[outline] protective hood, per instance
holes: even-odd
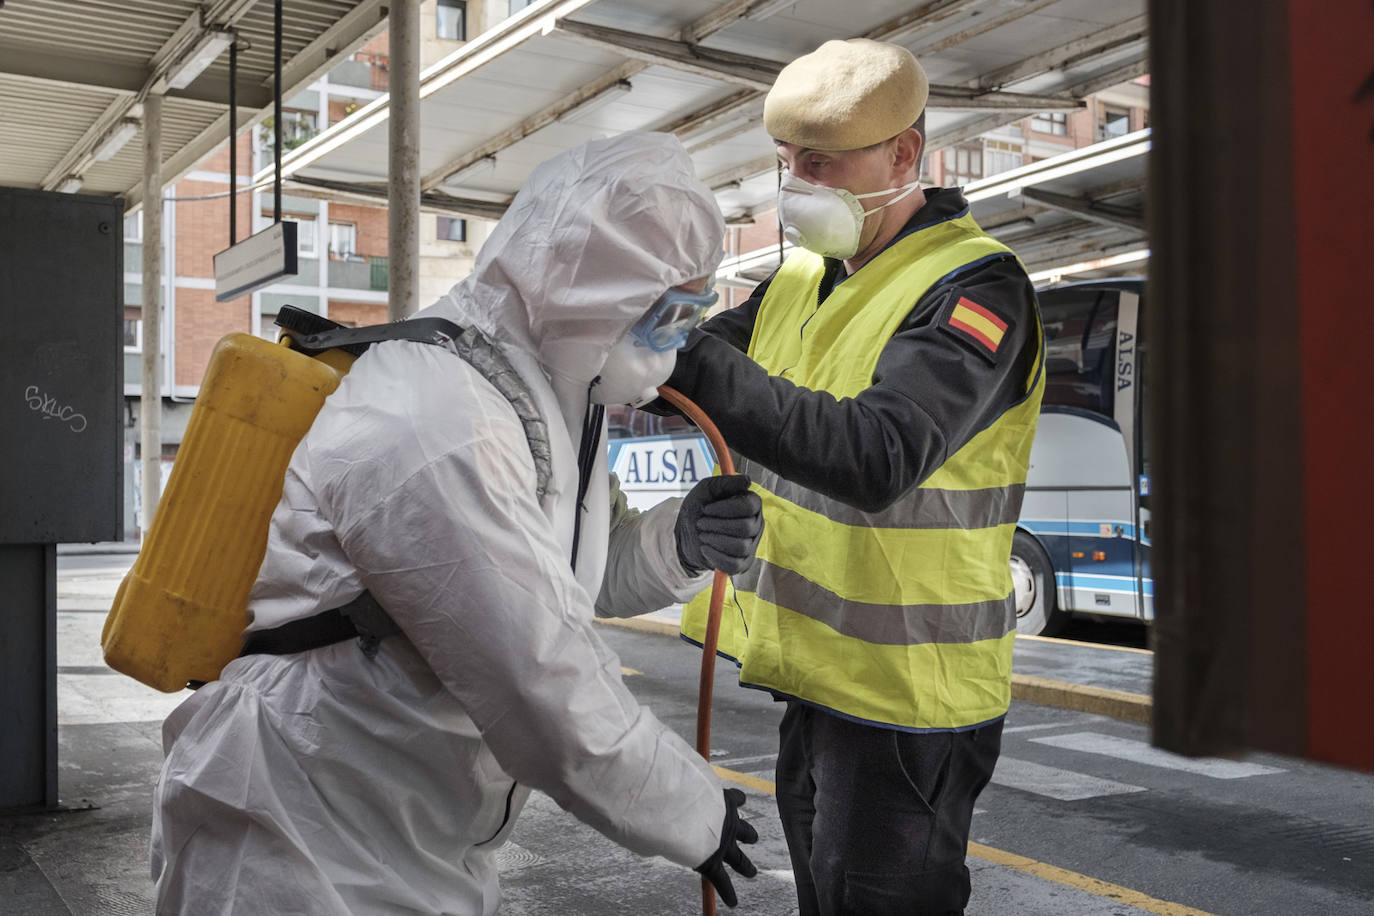
[[[454,287],[447,297],[460,313],[492,337],[533,352],[548,374],[584,387],[597,375],[614,343],[667,288],[713,273],[723,254],[724,223],[712,193],[696,178],[690,158],[676,137],[661,133],[632,133],[590,142],[554,157],[535,169],[480,251],[472,275]]]

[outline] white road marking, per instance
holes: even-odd
[[[1212,758],[1190,758],[1155,748],[1144,742],[1091,732],[1084,732],[1028,739],[1033,742],[1066,749],[1107,756],[1154,767],[1177,770],[1219,779],[1232,779],[1281,773],[1285,770],[1253,763]]]
[[[991,781],[996,784],[1064,801],[1072,801],[1103,796],[1126,794],[1145,791],[1144,787],[1126,784],[1009,757],[1003,755],[998,760]]]
[[[1007,734],[1030,731],[1069,727],[1085,723],[1089,717],[1079,718],[1080,719],[1066,720],[1058,722],[1004,727],[1003,734]]]

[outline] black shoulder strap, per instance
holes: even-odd
[[[281,308],[275,322],[289,339],[292,347],[310,356],[331,349],[339,349],[359,357],[372,344],[389,340],[406,340],[444,347],[467,362],[507,399],[522,424],[536,469],[538,499],[544,499],[552,480],[552,462],[547,427],[528,388],[500,349],[475,328],[465,329],[446,319],[430,317],[409,319],[395,323],[357,328],[347,328],[329,319],[287,304]]]
[[[462,333],[462,328],[447,319],[430,317],[411,319],[399,322],[355,328],[349,328],[323,317],[292,306],[283,306],[275,321],[290,338],[294,349],[310,355],[330,349],[341,349],[356,356],[361,354],[372,344],[389,340],[406,340],[445,346]]]

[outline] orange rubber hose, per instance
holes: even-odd
[[[713,580],[700,674],[697,717],[696,749],[709,763],[710,755],[710,719],[715,661],[727,574],[716,569]],[[734,475],[735,471],[731,455],[718,429],[700,407],[676,390],[665,385],[658,388],[659,395],[684,413],[706,436],[715,454],[723,475]],[[702,909],[704,916],[715,916],[715,891],[709,880],[702,877]]]

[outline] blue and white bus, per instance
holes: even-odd
[[[1075,614],[1153,620],[1153,588],[1149,558],[1149,462],[1144,420],[1146,348],[1143,337],[1143,280],[1114,279],[1056,286],[1038,292],[1046,343],[1045,360],[1046,384],[1011,561],[1017,598],[1018,632],[1052,636]]]
[[[1053,635],[1075,614],[1147,620],[1153,619],[1149,553],[1149,468],[1143,420],[1145,349],[1141,340],[1143,280],[1115,279],[1051,287],[1038,292],[1046,341],[1046,383],[1042,412],[1031,456],[1024,502],[1013,544],[1011,568],[1017,598],[1018,631],[1028,635]],[[610,412],[610,461],[632,506],[642,509],[684,492],[712,470],[712,456],[704,437],[684,421],[618,407]]]

